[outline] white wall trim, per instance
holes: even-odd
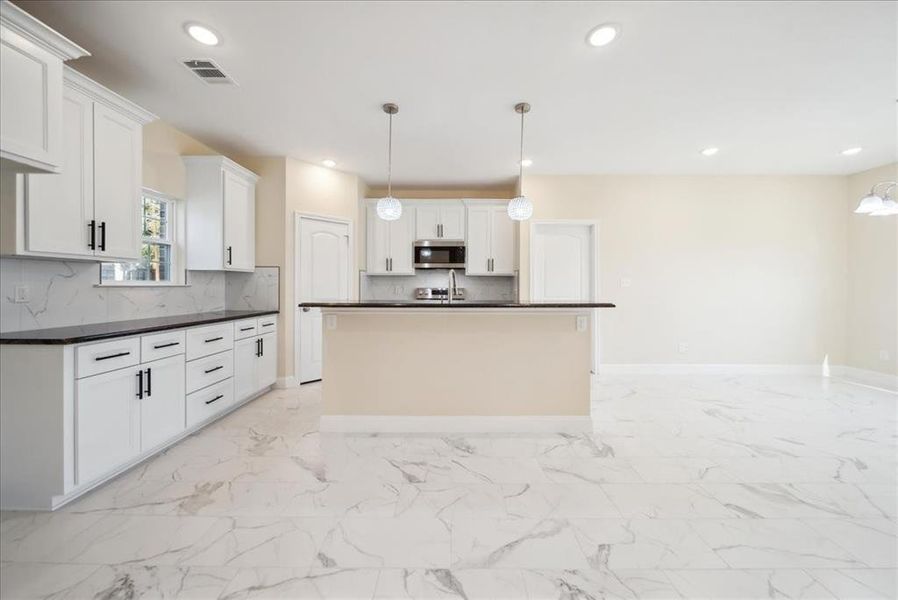
[[[840,365],[831,367],[831,377],[851,383],[861,385],[878,389],[893,393],[898,393],[898,375],[894,375],[867,370],[854,367]]]
[[[323,415],[320,420],[320,431],[325,432],[354,433],[582,433],[592,431],[592,421],[590,416],[402,416],[380,415]]]
[[[600,366],[602,375],[608,375],[631,374],[635,375],[644,374],[654,375],[661,374],[784,374],[807,375],[823,375],[823,365],[809,364],[805,365],[771,364],[611,364],[605,363]]]

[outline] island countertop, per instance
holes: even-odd
[[[528,303],[506,302],[460,301],[451,303],[441,302],[401,301],[394,302],[382,301],[367,301],[363,302],[305,302],[297,304],[299,308],[337,308],[356,309],[360,308],[395,309],[500,309],[568,309],[615,308],[616,304],[601,302],[564,303]]]
[[[181,328],[276,314],[279,310],[225,310],[219,311],[109,322],[22,331],[5,332],[0,335],[0,344],[13,344],[56,345],[73,344]]]

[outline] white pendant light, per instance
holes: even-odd
[[[529,104],[524,101],[515,105],[515,111],[521,115],[520,144],[518,195],[509,202],[507,206],[507,213],[512,220],[521,221],[527,220],[533,215],[533,206],[531,201],[523,194],[522,185],[523,167],[524,163],[523,152],[524,128],[524,115],[532,109]]]
[[[386,221],[394,221],[400,219],[402,212],[402,206],[400,201],[392,196],[391,178],[392,174],[392,119],[394,114],[398,113],[399,109],[398,105],[391,103],[387,103],[382,106],[383,111],[389,115],[388,167],[388,192],[387,196],[378,200],[376,206],[376,212],[379,218]]]
[[[898,214],[898,203],[891,197],[891,193],[898,185],[898,183],[891,181],[886,181],[875,184],[867,195],[862,198],[854,212],[858,214],[867,214],[871,216],[888,216]],[[877,193],[876,189],[885,186],[885,191],[881,195]]]

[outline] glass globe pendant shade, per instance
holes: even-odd
[[[854,212],[858,214],[870,214],[882,208],[883,206],[883,199],[872,193],[863,198]]]
[[[376,206],[376,212],[379,218],[386,221],[394,221],[400,219],[402,212],[402,206],[400,201],[391,196],[387,196],[378,200]]]
[[[880,208],[868,213],[872,216],[883,216],[898,215],[898,202],[888,197],[882,201]]]
[[[533,215],[533,206],[530,200],[525,195],[521,195],[510,200],[507,206],[507,213],[512,220],[521,221],[527,220]]]

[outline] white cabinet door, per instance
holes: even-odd
[[[277,379],[277,335],[273,333],[261,336],[261,355],[258,360],[258,378],[256,392],[275,384]]]
[[[444,204],[440,207],[441,238],[449,240],[465,240],[465,206],[460,202],[451,201]]]
[[[491,255],[490,246],[491,216],[492,206],[467,206],[467,213],[466,275],[488,275]]]
[[[367,206],[366,214],[367,256],[367,274],[389,274],[390,243],[390,223],[381,219],[377,216],[375,205],[372,201]]]
[[[413,245],[415,238],[415,208],[405,205],[400,219],[390,222],[389,248],[390,254],[390,275],[415,275]]]
[[[515,267],[515,234],[514,223],[508,215],[506,206],[494,206],[491,210],[490,237],[491,259],[490,273],[494,275],[513,275]]]
[[[251,337],[234,342],[234,390],[235,400],[239,402],[254,394],[258,387],[259,358],[257,355],[259,350],[258,337]]]
[[[430,240],[439,238],[440,228],[439,230],[440,220],[440,209],[438,205],[420,205],[415,208],[416,218],[415,237],[419,240]]]
[[[140,409],[137,397],[139,367],[118,370],[76,380],[76,430],[75,434],[76,452],[76,478],[79,485],[100,477],[138,455],[140,451]]]
[[[22,166],[24,171],[59,172],[62,150],[62,60],[17,33],[3,27],[0,31],[0,71],[2,78],[0,89],[0,157],[14,162]]]
[[[254,185],[229,171],[223,171],[224,216],[225,270],[251,271],[255,268],[254,251]]]
[[[94,103],[94,212],[97,223],[97,256],[109,259],[139,260],[141,243],[139,213],[142,165],[142,126],[129,118],[99,103]]]
[[[185,366],[184,355],[175,356],[140,365],[143,370],[143,397],[139,401],[140,411],[141,451],[147,451],[160,445],[174,437],[185,429]]]
[[[28,252],[60,254],[82,256],[93,256],[90,222],[94,215],[93,192],[93,101],[81,92],[66,87],[63,102],[63,145],[61,169],[59,174],[36,174],[26,176],[25,193],[25,247]]]

